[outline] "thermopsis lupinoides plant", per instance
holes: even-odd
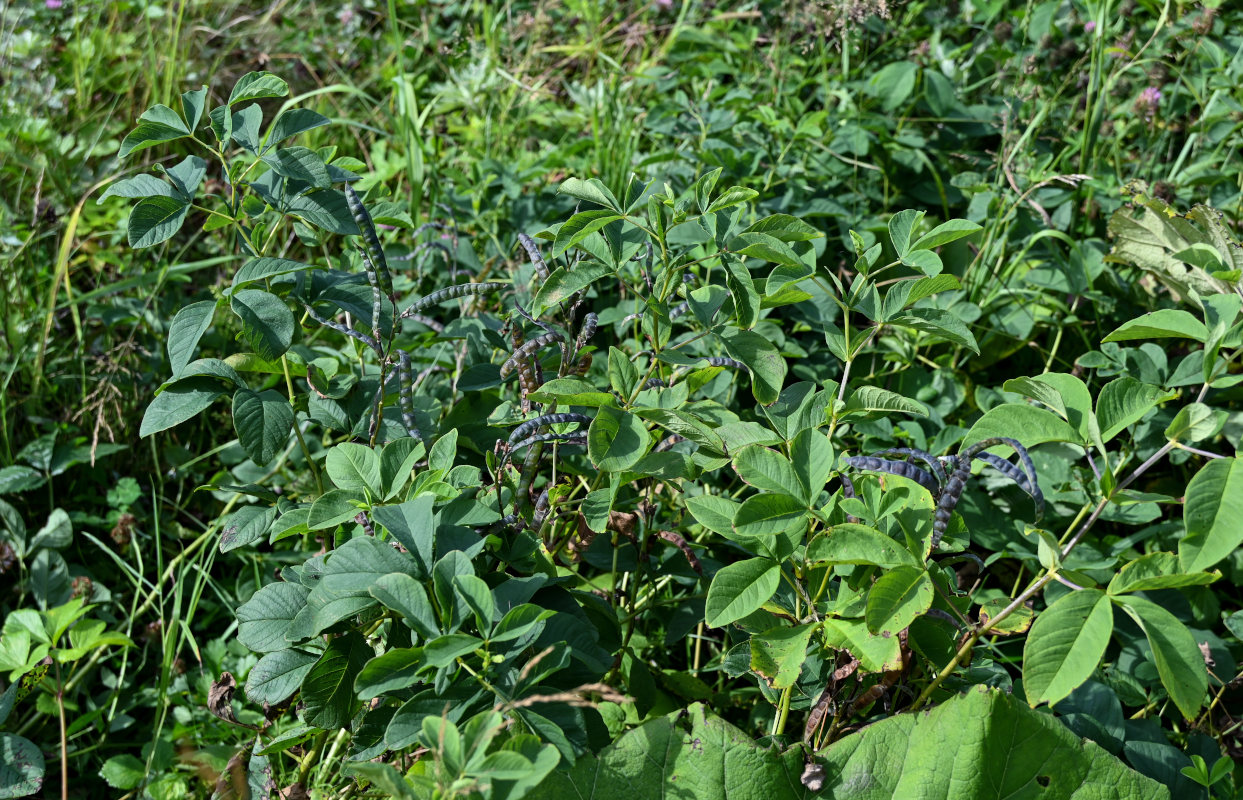
[[[182,95],[182,113],[156,106],[126,140],[122,154],[185,138],[215,155],[226,188],[210,218],[246,259],[216,299],[185,306],[168,329],[171,376],[146,412],[143,436],[170,431],[231,391],[237,440],[271,486],[230,486],[247,500],[222,523],[221,550],[267,543],[323,549],[261,588],[238,609],[238,641],[261,656],[245,682],[249,701],[290,709],[256,734],[256,752],[275,735],[314,739],[311,754],[342,730],[350,743],[332,750],[358,762],[421,745],[435,754],[433,767],[415,767],[417,780],[511,798],[557,784],[553,769],[601,751],[608,733],[663,711],[673,697],[708,699],[748,681],[766,701],[745,722],[782,737],[802,712],[807,760],[870,716],[947,697],[950,686],[1009,678],[995,648],[965,669],[982,636],[1022,635],[1032,619],[1027,603],[1056,581],[1065,588],[1029,628],[1022,663],[1029,703],[1062,701],[1101,665],[1116,606],[1140,621],[1159,657],[1160,688],[1186,717],[1199,712],[1208,684],[1203,661],[1164,658],[1168,648],[1196,647],[1188,629],[1135,592],[1206,582],[1220,557],[1189,549],[1163,561],[1154,583],[1117,576],[1106,591],[1073,563],[1085,535],[1139,474],[1181,440],[1123,476],[1127,456],[1106,446],[1174,394],[1127,378],[1105,385],[1095,411],[1085,384],[1073,375],[1042,376],[1005,388],[1043,404],[998,402],[968,428],[938,427],[928,406],[880,383],[885,360],[910,352],[935,365],[978,351],[974,335],[953,309],[961,284],[947,269],[948,245],[973,237],[979,226],[952,219],[924,231],[920,212],[894,214],[884,238],[852,232],[850,269],[830,269],[822,231],[792,214],[752,215],[757,193],[707,172],[681,191],[633,180],[621,187],[570,177],[559,192],[579,207],[559,223],[518,238],[526,263],[493,252],[488,277],[441,287],[415,263],[388,257],[376,223],[414,228],[395,203],[354,192],[354,160],[284,142],[328,122],[312,112],[283,111],[261,136],[261,109],[247,101],[286,94],[282,81],[266,73],[247,75],[209,116],[212,146],[199,139],[206,89]],[[1066,536],[1024,525],[1005,493],[967,495],[996,511],[975,531],[955,512],[978,459],[1046,509],[1031,449],[1056,441],[1081,452],[1093,471],[1075,494],[1062,485],[1051,510]],[[168,175],[119,182],[107,194],[142,198],[130,216],[131,243],[149,247],[176,234],[208,167],[192,155]],[[976,534],[1028,549],[1035,574],[998,607],[961,587],[953,563],[984,563],[965,551]],[[1239,303],[1206,298],[1205,364],[1237,357]],[[192,359],[219,306],[228,304],[246,351]],[[1093,656],[1069,659],[1054,641],[1091,605]],[[455,235],[413,249],[456,266],[479,255]],[[361,238],[356,252],[321,263],[314,252],[336,235]],[[1223,459],[1204,469],[1205,481],[1223,481]],[[1000,445],[1016,451],[1017,465],[986,451]],[[1225,373],[1206,367],[1202,397]],[[183,210],[149,226],[153,208]],[[385,767],[360,768],[377,781]]]

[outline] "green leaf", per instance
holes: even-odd
[[[551,252],[551,256],[555,258],[560,257],[564,252],[596,231],[617,220],[624,219],[621,215],[609,210],[597,209],[577,213],[560,226],[556,234]]]
[[[907,209],[898,212],[892,216],[888,222],[888,229],[895,252],[900,258],[908,252],[910,245],[910,238],[913,231],[926,212]]]
[[[366,504],[366,497],[364,491],[333,489],[316,498],[312,505],[307,522],[309,529],[313,531],[334,527],[355,517],[363,509],[359,506]]]
[[[890,671],[901,668],[902,661],[899,637],[895,636],[888,632],[874,634],[868,631],[865,621],[861,619],[849,619],[827,618],[823,621],[824,643],[830,648],[847,650],[851,655],[860,661],[860,665],[865,672],[877,672]]]
[[[751,496],[740,505],[733,522],[733,529],[738,536],[748,539],[762,539],[774,536],[802,525],[808,516],[807,505],[802,501],[786,494],[772,494],[762,493]]]
[[[60,551],[72,542],[73,528],[68,514],[62,509],[56,508],[50,513],[46,523],[29,542],[26,552],[29,554],[42,547]]]
[[[1100,429],[1101,441],[1106,443],[1133,423],[1137,422],[1158,404],[1176,396],[1174,392],[1168,392],[1158,387],[1143,383],[1133,378],[1124,376],[1116,379],[1102,388],[1096,402],[1096,417]]]
[[[778,588],[780,577],[780,566],[774,561],[763,558],[752,558],[726,566],[715,575],[708,590],[705,607],[705,621],[711,627],[722,627],[744,617],[758,609],[771,598]]]
[[[1090,678],[1103,657],[1113,629],[1113,616],[1109,596],[1097,589],[1085,589],[1065,594],[1037,616],[1025,643],[1023,655],[1023,679],[1028,702],[1033,706],[1043,702],[1053,704],[1063,699]]]
[[[241,77],[233,87],[228,103],[231,106],[237,103],[257,99],[283,97],[288,94],[288,87],[285,81],[272,73],[264,72],[251,72]]]
[[[115,196],[127,198],[140,198],[158,196],[179,199],[174,189],[166,182],[150,174],[144,173],[113,183],[96,201],[97,206],[109,197]]]
[[[418,800],[427,796],[415,793],[400,771],[389,764],[373,762],[347,762],[342,765],[342,773],[348,775],[356,775],[362,777],[376,789],[397,800]]]
[[[787,372],[787,364],[776,347],[766,338],[752,331],[743,330],[723,335],[722,340],[730,356],[746,365],[751,372],[753,393],[757,401],[765,405],[775,402],[779,397]]]
[[[130,247],[137,249],[150,247],[168,240],[179,231],[189,211],[190,203],[185,199],[160,196],[146,197],[135,205],[131,212],[128,223],[128,242]]]
[[[543,384],[539,390],[530,394],[532,400],[543,403],[556,403],[571,406],[598,407],[606,406],[617,407],[617,400],[612,394],[598,390],[590,383],[580,378],[555,378]]]
[[[211,300],[193,303],[182,307],[174,317],[169,327],[167,348],[173,375],[177,376],[192,359],[199,341],[210,325],[215,311],[216,302]]]
[[[835,460],[835,451],[828,437],[814,427],[802,430],[795,437],[790,447],[790,459],[796,474],[805,491],[809,504],[815,504],[832,474]]]
[[[147,776],[146,765],[133,755],[126,754],[112,757],[105,761],[100,770],[99,774],[110,787],[127,791],[137,788]]]
[[[174,110],[166,106],[157,104],[146,111],[140,116],[137,126],[123,139],[117,155],[122,159],[136,151],[157,144],[175,140],[189,135],[190,131],[181,118]]]
[[[1202,706],[1208,687],[1208,677],[1204,658],[1192,632],[1167,609],[1140,596],[1129,595],[1114,598],[1143,630],[1152,649],[1153,655],[1162,684],[1185,719],[1195,719]]]
[[[335,730],[348,725],[358,705],[358,701],[353,689],[355,680],[374,653],[363,637],[355,631],[350,631],[330,641],[324,653],[307,674],[301,683],[301,698],[305,705],[304,719],[307,723],[326,730]]]
[[[232,293],[230,300],[231,308],[243,322],[242,334],[255,353],[265,360],[274,361],[287,351],[292,342],[295,326],[293,314],[283,300],[267,291],[246,289]]]
[[[170,428],[195,416],[207,408],[219,397],[225,394],[218,381],[204,377],[190,377],[170,383],[157,395],[147,407],[140,428],[140,437],[145,437]]]
[[[752,257],[778,264],[806,270],[807,265],[789,245],[777,238],[764,233],[751,232],[738,234],[730,243],[730,249],[735,255]]]
[[[241,446],[257,465],[266,466],[285,448],[294,422],[294,410],[286,398],[278,392],[271,390],[257,392],[247,389],[239,389],[233,396],[233,421]]]
[[[0,797],[11,798],[19,798],[38,793],[43,782],[45,763],[43,754],[35,744],[23,737],[10,733],[0,733],[0,793]]]
[[[381,482],[384,490],[383,500],[390,500],[399,494],[409,480],[417,462],[425,456],[425,447],[421,441],[408,437],[395,440],[386,444],[381,452]]]
[[[811,636],[819,626],[814,624],[789,627],[778,627],[750,637],[751,669],[761,676],[771,688],[781,690],[794,685],[798,678],[803,664],[807,656],[807,649]]]
[[[774,214],[756,221],[749,226],[745,232],[762,233],[785,242],[806,241],[822,238],[824,234],[803,220],[788,214]]]
[[[633,466],[645,455],[651,444],[650,437],[640,418],[628,412],[602,406],[588,429],[588,455],[595,466],[604,472],[619,472]]]
[[[202,85],[199,89],[182,93],[181,98],[182,112],[189,131],[193,132],[198,126],[202,119],[208,87]]]
[[[702,495],[688,498],[685,505],[695,520],[709,530],[719,534],[728,536],[733,534],[733,522],[740,504],[723,497],[712,495]]]
[[[380,456],[371,448],[362,444],[345,442],[337,445],[329,450],[325,459],[325,469],[337,489],[358,490],[367,490],[374,496],[380,496],[382,488]]]
[[[314,265],[282,258],[261,257],[252,259],[239,268],[233,276],[231,293],[252,282],[263,281],[276,277],[308,270],[320,269]]]
[[[422,494],[399,505],[386,505],[373,508],[372,513],[374,520],[384,527],[409,553],[422,567],[422,575],[430,574],[433,558],[433,545],[435,534],[433,512],[434,496],[430,494]]]
[[[879,387],[866,385],[855,388],[846,404],[846,412],[856,411],[865,412],[881,411],[886,412],[900,412],[925,417],[929,416],[927,409],[923,404],[899,394]]]
[[[586,288],[599,279],[612,273],[612,269],[607,265],[597,260],[580,261],[570,267],[559,267],[553,271],[540,287],[534,298],[531,311],[532,315],[538,315],[562,302],[577,292]]]
[[[245,685],[245,693],[248,699],[257,704],[267,703],[274,706],[290,697],[299,687],[307,674],[320,657],[319,653],[293,648],[287,648],[265,654],[251,669]]]
[[[1187,487],[1184,506],[1184,520],[1187,533],[1179,542],[1179,562],[1182,573],[1202,572],[1228,557],[1243,544],[1243,490],[1243,465],[1236,457],[1211,460],[1192,478]]]
[[[602,206],[620,214],[622,210],[616,198],[602,182],[597,179],[593,178],[587,180],[571,177],[562,182],[558,189],[558,194],[566,194],[576,198]]]
[[[483,645],[482,640],[474,636],[463,634],[448,634],[429,641],[425,647],[424,652],[427,659],[428,666],[438,669],[453,664],[457,658],[469,654]]]
[[[447,474],[452,469],[457,450],[458,433],[456,428],[448,431],[441,435],[432,446],[428,459],[428,470],[437,471]]]
[[[38,470],[22,465],[13,465],[0,468],[0,495],[24,492],[42,485],[45,481],[44,476]]]
[[[275,582],[261,588],[253,594],[249,600],[237,609],[238,632],[237,640],[251,651],[263,653],[273,652],[287,648],[289,643],[285,637],[292,621],[304,607],[310,590],[299,584],[284,582]]]
[[[1184,573],[1180,572],[1178,558],[1173,553],[1163,552],[1156,552],[1146,554],[1124,565],[1109,583],[1108,589],[1109,595],[1118,595],[1123,593],[1210,584],[1220,578],[1219,574],[1206,572]]]
[[[1222,424],[1221,414],[1205,404],[1198,402],[1193,402],[1181,408],[1165,431],[1166,438],[1172,441],[1187,443],[1193,443],[1213,437],[1219,432]]]
[[[895,634],[906,628],[912,621],[930,608],[934,597],[934,590],[931,578],[924,569],[914,566],[898,566],[884,573],[872,586],[868,594],[865,617],[869,631],[873,633],[888,631]]]
[[[685,411],[674,409],[636,408],[633,412],[643,419],[654,422],[667,430],[693,442],[702,448],[717,454],[724,454],[726,449],[722,440],[705,422]],[[610,349],[610,356],[614,348]]]
[[[997,437],[1014,438],[1029,449],[1045,442],[1058,441],[1084,443],[1078,432],[1058,416],[1047,410],[1026,404],[1008,403],[992,408],[977,421],[963,440],[963,446],[968,446],[983,439]]]
[[[221,526],[221,536],[218,549],[223,553],[254,543],[266,536],[276,516],[276,508],[254,505],[247,505],[240,508],[231,514]]]
[[[807,547],[806,560],[808,564],[872,564],[886,568],[902,566],[918,566],[919,560],[899,543],[877,529],[855,523],[843,523],[833,526],[812,540]]]
[[[386,693],[401,691],[415,684],[418,680],[417,675],[426,665],[422,647],[414,648],[393,648],[368,661],[355,680],[354,689],[357,695],[364,700],[369,700]]]
[[[809,504],[807,487],[804,482],[800,481],[790,460],[774,450],[758,446],[742,448],[734,457],[733,463],[734,468],[746,483],[764,491],[787,495],[799,499],[805,506]]]
[[[965,347],[978,355],[979,351],[976,340],[962,320],[950,312],[942,309],[932,308],[910,308],[902,315],[891,320],[891,324],[905,326],[936,336],[958,345]]]
[[[314,187],[322,189],[330,186],[332,182],[329,176],[327,166],[317,152],[305,147],[296,146],[287,148],[280,148],[261,157],[262,161],[268,165],[276,174],[286,178],[307,183]]]
[[[887,112],[893,112],[909,99],[914,90],[919,72],[918,65],[910,61],[903,60],[890,63],[874,73],[868,82],[869,93],[881,99],[883,109]],[[919,212],[921,217],[924,212]]]
[[[983,229],[978,223],[962,219],[951,219],[937,226],[927,233],[923,235],[909,248],[913,251],[926,250],[944,245],[972,235]]]
[[[913,249],[901,257],[901,264],[919,270],[929,277],[937,277],[943,272],[944,265],[939,255],[931,250]]]
[[[439,637],[442,633],[435,619],[435,612],[422,583],[410,575],[402,573],[390,573],[377,579],[369,589],[369,593],[384,606],[402,614],[410,628],[426,641]]]
[[[749,202],[757,197],[759,193],[751,189],[739,186],[731,186],[715,197],[706,210],[707,214]]]
[[[1137,339],[1170,338],[1187,338],[1202,342],[1208,339],[1208,331],[1204,324],[1189,312],[1178,309],[1162,309],[1128,321],[1104,338],[1102,342],[1127,341]]]
[[[326,117],[310,109],[298,108],[292,108],[284,111],[274,120],[268,130],[264,151],[269,150],[281,141],[315,128],[328,125],[331,121]]]

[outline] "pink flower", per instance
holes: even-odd
[[[63,0],[45,0],[46,8],[51,9],[60,9],[63,5]]]
[[[1159,88],[1150,86],[1141,91],[1134,104],[1134,108],[1145,120],[1150,121],[1154,119],[1156,115],[1162,95]]]
[[[1091,34],[1096,30],[1097,24],[1095,21],[1089,21],[1084,24],[1084,34]]]

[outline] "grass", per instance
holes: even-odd
[[[95,651],[59,677],[68,716],[91,720],[62,735],[47,693],[20,708],[7,728],[46,744],[59,741],[73,796],[106,796],[90,787],[107,759],[129,753],[160,779],[150,796],[207,795],[210,783],[195,774],[221,774],[240,732],[205,709],[211,680],[226,670],[242,675],[257,659],[234,641],[234,609],[263,582],[272,554],[219,557],[213,543],[236,495],[199,488],[255,480],[220,413],[155,440],[137,439],[142,411],[167,374],[163,342],[177,308],[219,291],[239,257],[225,237],[189,234],[151,252],[127,249],[122,205],[95,202],[103,187],[137,168],[114,157],[120,141],[144,108],[206,83],[216,92],[250,69],[269,69],[290,81],[297,104],[317,109],[337,123],[308,136],[308,147],[331,145],[366,164],[363,187],[378,186],[418,223],[453,217],[470,237],[479,275],[504,273],[520,263],[514,237],[564,218],[574,206],[554,189],[565,176],[598,177],[609,187],[623,186],[632,173],[683,188],[708,169],[723,167],[721,182],[759,190],[763,212],[799,214],[828,232],[827,253],[848,253],[848,228],[875,243],[893,212],[910,207],[982,223],[978,248],[955,253],[985,357],[960,368],[962,399],[983,408],[976,386],[997,386],[1013,375],[1072,370],[1119,318],[1149,308],[1155,290],[1132,271],[1107,265],[1107,222],[1127,181],[1144,180],[1180,208],[1207,202],[1233,220],[1243,215],[1240,11],[1167,3],[1001,3],[978,8],[916,1],[838,24],[828,4],[460,2],[409,6],[390,1],[333,7],[311,3],[115,3],[103,15],[86,3],[9,5],[0,21],[0,293],[5,315],[0,345],[0,466],[30,465],[41,436],[86,453],[62,470],[40,466],[47,490],[4,491],[5,509],[34,532],[57,506],[69,510],[76,536],[64,553],[72,574],[91,574],[96,614],[138,646]],[[107,493],[124,476],[139,481],[128,547],[107,538],[121,517]],[[27,570],[0,610],[44,605]],[[879,380],[907,365],[873,357],[855,376]],[[101,444],[125,448],[93,459]],[[701,639],[686,656],[699,665]]]

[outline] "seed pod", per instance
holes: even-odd
[[[657,532],[658,537],[673,544],[681,551],[694,571],[702,576],[703,573],[701,563],[684,538],[675,532],[664,530]]]
[[[1005,437],[993,437],[976,443],[962,452],[959,457],[969,459],[977,457],[977,454],[984,452],[987,448],[999,445],[1005,445],[1014,450],[1019,460],[1019,464],[1028,479],[1030,486],[1037,486],[1037,480],[1034,466],[1026,448],[1017,440]]]
[[[366,277],[372,289],[373,302],[371,320],[371,333],[379,341],[381,337],[380,328],[383,303],[382,291],[374,264],[364,249],[359,250],[364,264]]]
[[[709,365],[719,367],[727,367],[743,371],[747,370],[746,366],[741,362],[731,358],[718,356],[705,357],[705,359]]]
[[[539,428],[556,424],[574,423],[589,424],[592,420],[584,415],[576,413],[554,413],[540,416],[522,423],[513,430],[508,441],[512,448],[515,442],[519,441],[537,431]]]
[[[672,309],[669,314],[670,321],[676,319],[689,311],[689,301],[684,301]]]
[[[519,242],[526,251],[531,262],[535,270],[541,281],[546,281],[550,274],[546,264],[543,259],[534,240],[525,233],[519,233],[518,238]]]
[[[373,523],[365,512],[361,512],[354,517],[354,519],[363,529],[366,535],[370,537],[375,537],[375,531]]]
[[[934,513],[933,533],[929,545],[934,552],[946,531],[954,510],[964,490],[970,474],[970,460],[960,458],[959,462],[949,475],[938,500]]]
[[[408,352],[398,349],[399,395],[399,402],[403,425],[411,437],[422,440],[413,412],[413,383],[411,363]]]
[[[653,452],[663,452],[669,450],[676,444],[682,441],[685,441],[685,438],[678,434],[671,434],[662,440],[653,448]]]
[[[589,312],[585,316],[581,325],[575,345],[575,350],[581,350],[597,331],[598,323],[598,318],[597,314],[593,312]]]
[[[576,366],[571,370],[571,374],[585,376],[589,371],[593,361],[593,357],[591,353],[586,353],[580,357]]]
[[[1032,498],[1035,506],[1035,516],[1037,522],[1043,517],[1044,507],[1044,498],[1039,486],[1031,481],[1019,467],[1000,457],[986,452],[977,453],[975,458],[983,461],[1014,482],[1018,487]]]
[[[872,454],[876,456],[891,455],[903,455],[920,460],[929,466],[930,470],[937,480],[938,489],[930,489],[934,495],[939,491],[939,487],[945,483],[947,476],[944,466],[941,460],[924,451],[910,448],[892,448]]]
[[[467,283],[446,287],[436,291],[416,301],[401,313],[401,317],[405,318],[411,316],[425,308],[450,300],[457,299],[466,296],[477,296],[506,288],[508,284],[497,282],[484,282],[482,283]]]
[[[543,441],[535,441],[533,446],[529,448],[520,471],[519,481],[515,492],[513,513],[519,516],[529,501],[529,492],[538,468],[543,446]]]
[[[542,526],[548,515],[550,510],[550,501],[548,489],[544,489],[540,494],[535,503],[532,521],[532,527],[537,530]]]
[[[547,345],[556,342],[560,343],[564,342],[564,337],[555,333],[546,333],[524,342],[502,365],[500,371],[500,377],[505,378],[522,362],[533,360],[534,354]]]
[[[843,457],[842,462],[855,469],[887,473],[913,480],[928,489],[934,495],[940,487],[932,474],[910,462],[880,459],[870,456]]]
[[[373,350],[382,358],[384,357],[383,349],[376,339],[344,325],[320,316],[309,303],[301,302],[310,317],[320,324],[330,328],[362,343]]]
[[[344,188],[348,205],[372,259],[377,276],[379,286],[384,295],[395,301],[395,294],[391,274],[371,217],[354,189],[347,183]]]

